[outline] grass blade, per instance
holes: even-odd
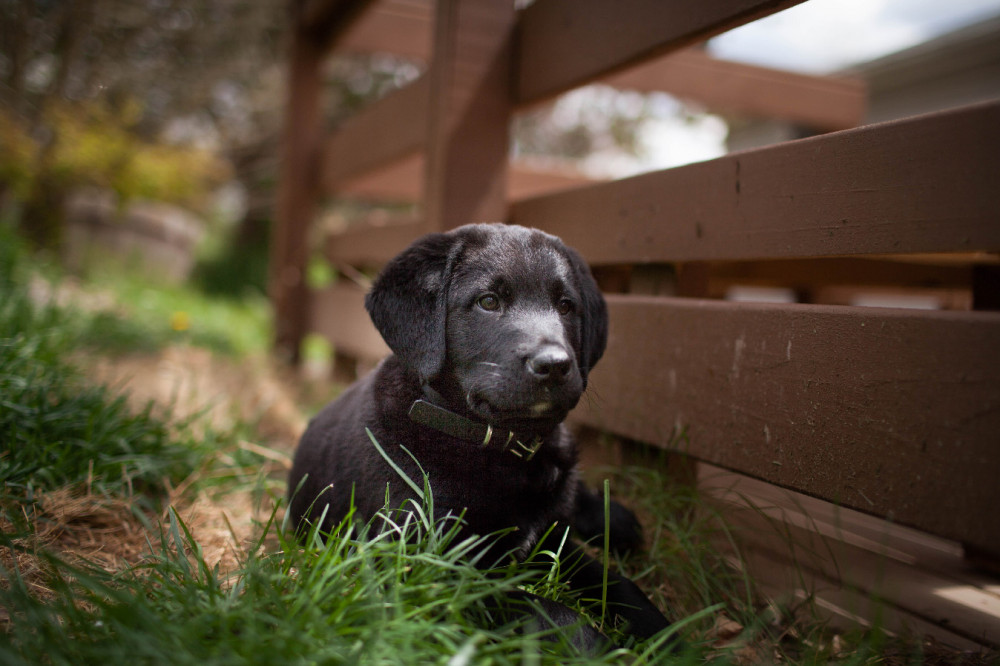
[[[425,498],[424,490],[413,481],[392,459],[385,451],[376,439],[370,429],[366,428],[366,433],[371,442],[375,447],[383,458],[414,492],[422,502]]]

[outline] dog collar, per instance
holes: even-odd
[[[417,399],[411,405],[408,415],[413,422],[429,427],[455,438],[479,444],[484,448],[493,443],[500,443],[501,449],[525,460],[531,460],[542,445],[542,437],[537,435],[527,443],[521,441],[513,431],[503,431],[494,429],[491,425],[473,420],[422,399]]]

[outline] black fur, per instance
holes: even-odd
[[[325,530],[344,518],[353,500],[359,519],[366,521],[384,506],[387,486],[394,507],[416,496],[367,439],[367,427],[392,460],[413,479],[421,479],[421,469],[429,475],[436,512],[464,514],[466,534],[484,535],[515,527],[495,544],[493,555],[529,553],[554,523],[576,526],[585,539],[603,534],[603,500],[579,482],[576,445],[562,422],[581,397],[590,370],[602,355],[607,341],[607,308],[584,260],[553,235],[512,225],[469,225],[447,233],[424,236],[386,265],[365,301],[372,320],[394,354],[313,418],[298,447],[289,481],[292,524],[318,520],[326,510]],[[406,417],[412,402],[421,398],[520,438],[541,438],[542,445],[529,461],[499,447],[452,438]],[[645,639],[669,625],[667,620],[630,580],[611,572],[608,609],[635,635]],[[600,596],[602,565],[571,546],[563,555],[578,561],[569,583],[584,597]],[[638,546],[640,532],[632,512],[613,502],[612,518],[616,549]]]

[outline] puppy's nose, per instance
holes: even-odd
[[[527,359],[526,364],[531,375],[540,380],[563,381],[572,369],[572,359],[566,350],[559,346],[553,345],[547,345],[540,349]]]

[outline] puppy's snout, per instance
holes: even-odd
[[[538,350],[526,360],[527,369],[532,376],[541,381],[564,381],[572,369],[572,359],[569,354],[564,348],[554,345],[547,345]]]

